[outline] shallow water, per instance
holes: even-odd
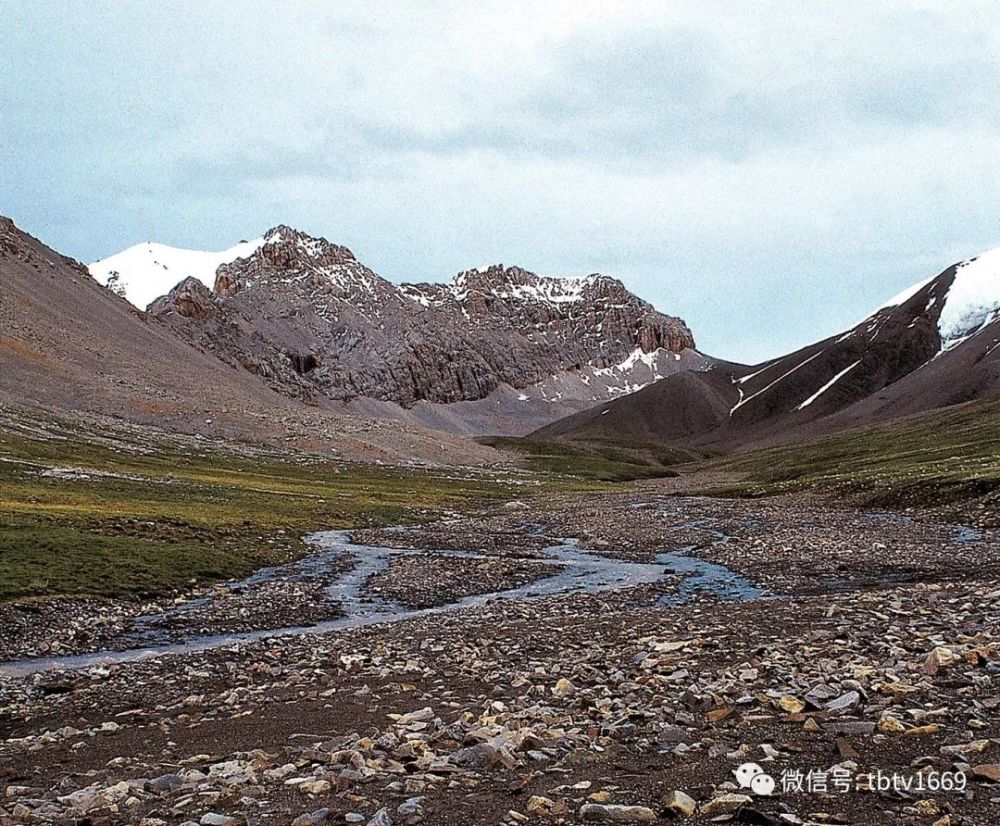
[[[759,599],[764,596],[764,591],[756,586],[751,581],[722,565],[708,562],[698,557],[677,553],[663,553],[656,557],[657,561],[664,565],[670,573],[684,576],[675,593],[667,594],[661,597],[657,604],[673,606],[680,605],[686,602],[698,591],[710,594],[720,600],[729,602]],[[727,536],[718,543],[729,541]],[[691,546],[687,552],[693,551],[695,546]]]
[[[976,529],[969,526],[959,525],[954,527],[954,541],[963,543],[976,542],[980,541],[983,537],[981,532]]]
[[[522,561],[559,567],[554,573],[530,583],[503,591],[469,596],[449,604],[425,609],[409,609],[363,593],[364,586],[374,574],[387,569],[394,557],[425,553],[420,551],[355,544],[350,541],[348,531],[326,531],[308,537],[319,551],[295,563],[262,569],[243,580],[231,582],[224,587],[233,592],[280,578],[303,579],[322,575],[346,554],[357,560],[353,568],[337,577],[325,590],[326,599],[341,606],[344,616],[310,625],[275,628],[225,634],[194,636],[182,642],[147,642],[163,632],[163,620],[203,606],[212,599],[211,595],[136,619],[137,629],[128,637],[140,643],[129,649],[14,661],[0,665],[0,676],[19,676],[52,669],[77,670],[107,664],[132,662],[169,654],[197,652],[274,637],[325,633],[338,630],[399,621],[473,607],[497,600],[529,599],[568,593],[598,592],[658,582],[668,575],[683,576],[676,593],[662,597],[659,605],[680,605],[700,591],[728,601],[760,598],[762,592],[747,580],[724,567],[690,555],[695,546],[687,546],[676,552],[658,554],[655,563],[637,563],[600,555],[579,548],[576,539],[562,539],[543,549],[541,559]],[[445,550],[432,553],[471,558],[482,558],[478,553]],[[713,532],[716,544],[730,539],[722,532]]]

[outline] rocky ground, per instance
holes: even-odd
[[[422,554],[400,557],[392,563],[388,569],[371,577],[362,593],[412,609],[428,608],[456,602],[464,597],[512,589],[543,578],[553,572],[553,567],[542,564],[526,564],[517,560],[466,558],[435,554]]]
[[[512,504],[418,532],[367,534],[387,546],[468,549],[487,559],[448,560],[432,577],[415,556],[396,557],[382,584],[403,602],[411,579],[418,602],[438,578],[448,594],[470,575],[467,563],[483,567],[486,588],[519,575],[550,537],[577,536],[593,551],[649,563],[659,551],[681,549],[725,565],[762,586],[763,598],[728,602],[694,589],[679,606],[660,605],[662,593],[684,589],[679,576],[631,589],[501,601],[320,635],[264,638],[205,651],[122,664],[3,677],[0,755],[0,822],[118,824],[541,824],[666,822],[772,824],[994,824],[1000,817],[1000,543],[995,533],[934,523],[917,514],[861,513],[830,508],[807,498],[745,501],[669,497],[668,483],[604,494]]]
[[[350,560],[345,558],[331,565],[321,574],[280,578],[259,582],[221,584],[196,590],[172,600],[147,601],[73,600],[36,601],[0,606],[0,649],[5,660],[123,649],[139,645],[181,641],[194,635],[215,635],[314,623],[340,616],[340,606],[324,600],[323,589],[340,573],[350,568]]]

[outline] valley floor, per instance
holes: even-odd
[[[685,480],[669,479],[607,490],[483,500],[463,514],[400,530],[371,527],[337,539],[304,558],[236,587],[214,587],[140,613],[82,600],[57,613],[23,613],[22,633],[4,637],[0,731],[0,823],[387,824],[492,824],[662,821],[677,815],[692,823],[993,824],[1000,811],[1000,534],[986,519],[967,526],[920,515],[835,509],[800,493],[756,501],[685,496]],[[176,645],[208,638],[211,647],[125,662],[31,662],[34,657],[112,650],[128,661],[135,645]],[[735,768],[755,762],[777,784],[773,796],[740,787]],[[252,632],[324,621],[333,624],[276,636]],[[910,788],[878,789],[877,772]]]

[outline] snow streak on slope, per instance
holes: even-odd
[[[739,399],[733,408],[729,412],[730,418],[739,409],[749,402],[770,390],[780,382],[825,352],[822,350],[810,356],[800,363],[783,374],[760,390],[746,397],[741,388],[739,389],[740,395]]]
[[[144,309],[157,298],[166,294],[186,277],[193,277],[212,290],[218,266],[251,255],[272,239],[262,237],[249,241],[245,241],[226,250],[214,252],[183,249],[152,242],[135,245],[121,252],[88,265],[91,276],[139,308]]]
[[[598,367],[588,363],[581,368],[562,371],[542,381],[520,389],[516,400],[523,403],[541,401],[552,403],[584,401],[599,402],[633,393],[663,378],[685,370],[705,370],[713,361],[696,350],[689,349],[676,353],[663,348],[647,353],[637,348],[619,363],[606,367]]]
[[[813,394],[797,406],[795,410],[801,410],[813,403],[818,398],[840,380],[845,375],[860,364],[861,360],[859,359],[838,373]]]

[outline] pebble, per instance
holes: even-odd
[[[327,808],[322,808],[309,813],[305,813],[300,815],[293,820],[291,826],[322,826],[328,822],[330,815],[330,810]]]
[[[735,793],[726,793],[716,797],[702,805],[700,809],[700,813],[707,816],[711,816],[727,814],[731,814],[741,807],[749,804],[753,801],[749,796]]]
[[[689,816],[694,813],[697,805],[695,800],[684,792],[679,790],[675,790],[668,795],[665,795],[661,801],[663,808],[678,815],[685,816]]]
[[[643,806],[589,803],[580,806],[579,815],[582,821],[593,822],[630,823],[650,823],[656,821],[656,816],[652,809]]]
[[[199,822],[203,826],[237,826],[237,822],[235,818],[219,813],[210,812],[203,815]]]

